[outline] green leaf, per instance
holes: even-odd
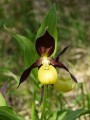
[[[24,60],[26,69],[32,65],[30,64],[32,64],[37,60],[38,56],[36,52],[34,43],[26,37],[24,36],[13,33],[13,32],[5,27],[5,28],[15,39],[15,40],[18,44],[21,51],[23,55]],[[31,74],[30,74],[32,78],[38,87],[38,83],[39,81],[37,79],[37,69],[33,69],[35,70],[32,70]]]
[[[32,120],[39,120],[38,113],[37,109],[36,111],[36,106],[34,102],[32,105],[32,109],[31,116]]]
[[[6,106],[6,102],[2,94],[0,92],[0,106]]]
[[[90,109],[90,93],[88,93],[87,97],[88,105],[88,109]]]
[[[51,36],[53,36],[53,37],[55,40],[55,50],[53,54],[54,55],[55,55],[57,47],[57,35],[56,22],[57,22],[56,17],[56,8],[55,4],[54,4],[49,11],[45,17],[37,33],[37,34],[36,38],[40,37],[45,31],[47,29]]]
[[[80,110],[71,111],[73,110],[64,110],[53,113],[48,119],[49,120],[75,120],[81,116],[86,114],[90,114],[90,110],[78,109]]]
[[[0,67],[0,72],[6,76],[14,78],[15,82],[18,83],[19,83],[19,79],[18,76],[17,76],[12,72],[8,70],[8,69],[4,67]]]
[[[14,110],[10,107],[5,106],[1,106],[3,107],[0,107],[0,120],[24,120],[24,119],[18,116],[17,115]]]

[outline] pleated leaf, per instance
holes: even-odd
[[[86,114],[90,114],[90,110],[78,109],[80,110],[71,111],[73,110],[64,110],[56,112],[55,112],[47,119],[50,120],[75,120],[80,117]]]
[[[23,118],[19,117],[11,107],[3,106],[1,107],[0,108],[0,120],[25,120]]]

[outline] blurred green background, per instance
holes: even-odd
[[[44,0],[0,0],[0,85],[1,87],[4,82],[5,81],[9,81],[7,93],[7,100],[10,105],[14,107],[19,114],[24,116],[26,120],[29,120],[30,108],[32,99],[31,95],[33,90],[33,83],[28,81],[22,84],[20,88],[16,89],[17,85],[18,78],[19,78],[23,70],[25,69],[24,64],[22,57],[22,55],[18,46],[13,39],[9,33],[4,29],[4,25],[6,26],[16,33],[23,35],[31,39],[32,38],[34,39],[38,29],[45,15],[48,11],[50,7],[54,2],[56,3],[57,15],[57,19],[58,41],[58,51],[59,51],[65,47],[66,45],[70,45],[70,47],[66,53],[65,53],[61,59],[61,61],[64,61],[65,63],[76,77],[78,80],[78,82],[81,82],[73,92],[62,94],[64,93],[58,93],[56,94],[54,90],[52,97],[53,101],[53,108],[64,109],[71,108],[69,109],[86,108],[90,108],[90,95],[89,91],[90,87],[90,51],[90,17],[90,1],[88,0],[81,0],[83,1],[77,0]],[[36,104],[38,104],[37,102],[39,98],[39,94],[37,94],[37,99]],[[87,118],[89,117],[86,116],[81,120],[85,119],[89,119]],[[40,91],[36,92],[40,94]]]

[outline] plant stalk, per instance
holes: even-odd
[[[47,94],[47,87],[48,86],[44,85],[44,93],[43,100],[42,111],[41,116],[41,120],[44,120],[45,116],[45,109],[47,105],[47,100],[46,102]]]

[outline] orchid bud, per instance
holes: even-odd
[[[70,79],[62,79],[58,80],[54,85],[54,88],[59,91],[64,92],[69,92],[73,90],[76,86],[76,82]]]

